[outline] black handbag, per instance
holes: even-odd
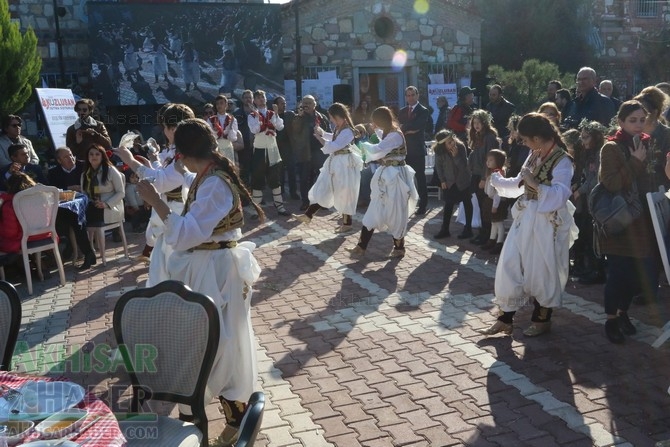
[[[610,237],[622,233],[635,219],[639,218],[642,212],[642,204],[638,192],[637,185],[634,181],[629,190],[613,193],[607,190],[602,183],[598,183],[589,194],[588,199],[588,208],[593,220],[594,230],[598,236]]]

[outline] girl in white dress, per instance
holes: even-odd
[[[496,270],[495,281],[495,297],[502,313],[490,328],[479,332],[487,336],[502,332],[511,335],[513,328],[513,317],[516,311],[528,302],[534,303],[531,326],[524,331],[525,336],[537,336],[549,331],[552,309],[560,306],[568,275],[569,262],[568,251],[577,236],[578,231],[573,219],[574,207],[569,201],[573,171],[572,161],[565,150],[561,135],[555,125],[543,114],[531,113],[524,116],[518,124],[518,131],[523,143],[532,150],[520,172],[515,178],[506,178],[498,171],[491,175],[490,182],[502,197],[519,198],[512,208],[513,222],[502,249]]]
[[[245,410],[245,403],[254,390],[257,380],[256,350],[250,312],[252,284],[259,278],[260,268],[252,253],[256,245],[250,242],[240,242],[244,220],[241,202],[242,196],[251,202],[251,197],[232,162],[218,152],[216,140],[207,122],[198,118],[185,120],[178,124],[174,136],[176,150],[187,169],[196,174],[189,191],[184,211],[181,215],[172,212],[151,183],[143,181],[138,184],[138,189],[144,200],[153,206],[157,214],[165,223],[164,242],[173,249],[167,264],[169,279],[181,281],[195,291],[211,297],[217,305],[221,321],[220,343],[208,382],[206,400],[218,395],[228,424],[223,436],[230,442],[235,436]],[[254,204],[259,217],[264,217],[262,210]]]
[[[361,143],[361,147],[366,153],[366,160],[379,162],[379,166],[376,170],[371,181],[371,199],[370,204],[363,218],[363,226],[358,244],[348,251],[355,258],[363,255],[375,230],[386,231],[392,234],[394,246],[390,256],[401,257],[405,254],[404,238],[407,232],[407,225],[409,218],[415,207],[418,200],[418,195],[414,181],[415,171],[405,163],[405,157],[407,152],[404,137],[390,109],[386,107],[379,107],[372,112],[372,120],[379,143]]]
[[[334,207],[336,211],[342,214],[342,225],[335,230],[336,233],[344,233],[352,230],[352,216],[355,212],[360,188],[361,170],[363,166],[363,161],[358,149],[354,144],[355,137],[353,127],[353,122],[346,106],[339,103],[334,103],[329,107],[328,112],[331,121],[335,126],[335,133],[324,132],[319,126],[315,127],[314,136],[324,145],[321,150],[328,156],[321,169],[318,177],[308,194],[310,204],[304,215],[293,215],[296,219],[304,223],[309,223],[316,212],[322,208],[329,208]]]
[[[209,117],[209,121],[212,128],[216,135],[218,151],[225,156],[235,164],[235,152],[232,144],[238,140],[238,124],[236,118],[227,112],[228,106],[228,100],[226,96],[220,94],[215,98],[214,103],[216,114]]]

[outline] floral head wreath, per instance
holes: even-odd
[[[579,130],[584,130],[589,133],[600,133],[603,135],[607,135],[609,130],[607,126],[602,125],[599,121],[588,121],[585,117],[578,126]]]

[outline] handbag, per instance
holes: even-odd
[[[640,200],[636,183],[634,181],[629,190],[616,193],[609,192],[602,183],[598,183],[589,194],[588,199],[588,208],[593,220],[594,233],[598,236],[609,237],[622,233],[635,219],[639,218],[642,212],[642,204]]]

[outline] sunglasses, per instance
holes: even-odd
[[[14,123],[10,125],[10,127],[17,128],[21,128],[22,126],[22,125],[18,123]]]
[[[77,108],[76,111],[79,112],[87,112],[90,110],[87,108]]]

